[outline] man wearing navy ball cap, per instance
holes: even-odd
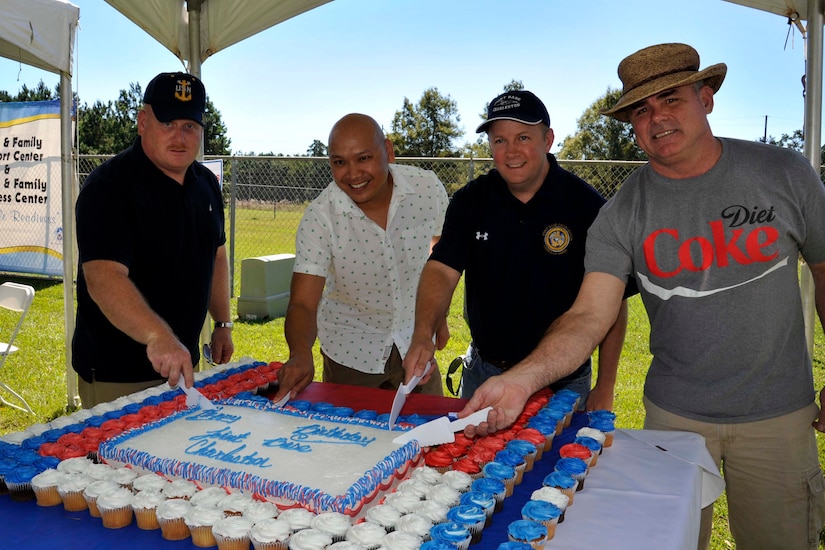
[[[214,359],[222,363],[229,361],[234,350],[232,342],[223,201],[215,175],[196,161],[202,142],[206,93],[201,80],[187,73],[161,73],[148,84],[137,120],[138,137],[132,146],[101,165],[86,178],[76,204],[77,236],[79,253],[77,318],[72,350],[72,364],[79,377],[79,394],[85,408],[162,383],[194,385],[193,370],[199,359],[199,335],[208,311],[216,321],[211,340]]]

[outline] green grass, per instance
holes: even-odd
[[[0,372],[0,379],[23,394],[35,410],[35,417],[0,405],[0,434],[23,430],[33,423],[48,421],[67,413],[65,359],[65,341],[63,287],[61,282],[5,274],[0,282],[8,280],[30,284],[36,288],[35,300],[17,342],[21,350],[10,356]],[[621,362],[616,392],[615,409],[618,416],[617,427],[641,430],[644,417],[642,394],[645,375],[650,359],[648,344],[649,325],[640,299],[636,296],[630,300],[629,325]],[[234,296],[240,293],[240,267],[242,258],[269,254],[294,252],[294,232],[301,215],[301,208],[279,208],[274,214],[271,208],[239,209],[236,220],[238,238],[236,244]],[[289,353],[283,337],[283,318],[273,320],[252,322],[236,320],[234,339],[236,347],[235,359],[246,357],[269,361],[285,361]],[[436,354],[443,375],[452,359],[465,352],[469,341],[469,332],[463,319],[463,281],[455,293],[448,321],[452,336],[446,348]],[[726,550],[734,547],[726,526],[727,505],[724,497],[717,502],[712,543],[712,550]],[[814,352],[814,376],[816,387],[821,388],[825,382],[825,337],[817,322]],[[0,310],[0,335],[6,335],[12,317]],[[821,458],[825,457],[825,441],[822,434],[817,435]],[[316,380],[320,377],[320,357],[316,343]],[[236,312],[236,300],[232,300],[233,318]]]

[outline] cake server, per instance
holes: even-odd
[[[412,440],[417,440],[421,447],[425,447],[447,443],[451,443],[455,441],[455,432],[461,431],[468,425],[476,425],[486,420],[488,413],[493,407],[487,407],[472,414],[465,418],[452,421],[446,416],[442,416],[434,420],[418,426],[408,431],[401,434],[392,441],[398,444],[404,444]]]
[[[408,384],[400,384],[393,401],[388,423],[389,427],[389,430],[392,430],[399,415],[406,401],[407,397],[413,390],[424,376],[428,374],[432,367],[432,361],[428,361],[422,376],[413,376]]]
[[[179,386],[186,395],[186,405],[190,407],[198,405],[204,410],[216,408],[214,404],[198,390],[194,386],[188,389],[185,385],[185,382],[181,381]]]

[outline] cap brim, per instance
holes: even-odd
[[[600,114],[611,117],[623,122],[629,122],[629,115],[625,109],[647,98],[666,90],[683,86],[702,80],[715,92],[719,90],[726,76],[727,66],[722,62],[697,72],[689,71],[668,75],[638,87],[624,94],[612,108],[601,110]]]
[[[487,130],[488,127],[494,122],[500,120],[509,120],[518,122],[529,125],[539,125],[542,121],[541,119],[534,121],[530,121],[521,119],[514,117],[510,117],[502,116],[500,117],[496,117],[487,120],[483,123],[476,129],[476,133],[481,133]]]

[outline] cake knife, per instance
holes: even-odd
[[[388,424],[390,432],[392,430],[405,403],[408,395],[415,388],[422,378],[428,374],[432,367],[433,361],[428,361],[421,376],[414,375],[408,384],[400,384],[393,401]]]

